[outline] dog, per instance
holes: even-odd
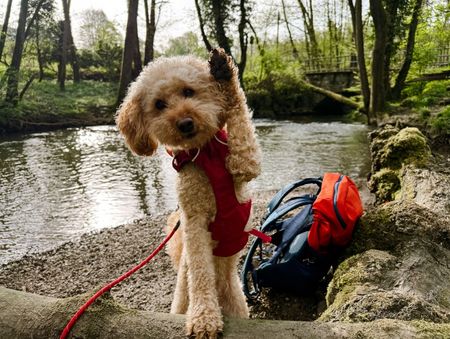
[[[168,244],[167,251],[177,272],[177,278],[171,312],[175,314],[186,314],[186,334],[198,338],[216,338],[223,329],[223,316],[249,318],[249,312],[238,274],[239,252],[247,242],[250,226],[251,202],[247,183],[260,174],[261,152],[257,142],[249,108],[238,78],[238,70],[231,57],[219,48],[211,51],[208,62],[192,56],[162,57],[148,64],[130,86],[116,117],[117,125],[130,149],[138,155],[151,156],[161,143],[173,157],[173,164],[177,172],[177,190],[180,209],[169,217],[167,228],[169,232],[180,221],[180,229]]]

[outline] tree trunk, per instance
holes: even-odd
[[[246,66],[247,58],[248,36],[246,32],[245,33],[245,28],[247,24],[246,1],[244,0],[240,0],[240,21],[238,27],[239,35],[240,49],[241,53],[240,60],[238,64],[238,72],[241,85],[244,89],[243,76]]]
[[[208,52],[212,50],[212,46],[209,41],[206,35],[204,28],[204,24],[200,6],[198,0],[195,0],[195,5],[197,13],[198,18],[199,20],[200,28],[202,39]]]
[[[402,91],[405,85],[405,82],[412,62],[415,42],[416,32],[423,3],[423,0],[416,0],[412,15],[408,36],[407,45],[405,54],[405,58],[402,65],[397,77],[395,84],[392,90],[392,99],[399,99]]]
[[[225,27],[224,8],[225,4],[220,0],[213,0],[211,1],[213,12],[214,20],[215,34],[218,45],[223,48],[228,55],[232,55],[231,50],[229,43],[228,37],[226,36]]]
[[[0,61],[3,54],[4,47],[6,40],[8,27],[10,15],[11,10],[12,0],[8,0],[7,7],[6,5],[6,10],[3,24],[2,29],[0,33]]]
[[[374,117],[376,117],[378,112],[382,111],[385,107],[386,97],[385,81],[386,77],[385,72],[385,65],[387,37],[387,22],[386,13],[381,0],[370,0],[370,10],[374,25],[375,36],[375,40],[372,55],[372,89],[370,105],[370,114]]]
[[[298,51],[296,47],[294,42],[287,17],[286,11],[285,4],[284,0],[282,0],[282,5],[283,15],[288,33],[288,35],[292,50],[292,54],[294,59],[298,59],[299,56]]]
[[[364,41],[364,37],[362,17],[362,0],[356,0],[354,6],[352,0],[348,0],[349,5],[352,18],[353,27],[354,33],[355,44],[357,52],[357,56],[359,75],[360,79],[361,93],[363,97],[364,107],[364,111],[366,112],[369,126],[372,123],[372,116],[370,110],[370,100],[371,94],[367,72],[365,57]]]
[[[308,37],[310,54],[309,53],[309,58],[312,59],[315,64],[319,64],[320,63],[318,59],[320,53],[316,37],[314,25],[314,21],[313,8],[311,0],[309,2],[309,12],[307,8],[306,8],[301,0],[298,0],[299,5],[301,10],[304,24],[305,28],[305,33]]]
[[[70,17],[69,20],[69,44],[70,62],[72,67],[73,73],[73,79],[74,83],[79,83],[81,79],[80,74],[80,70],[77,52],[76,47],[74,43],[72,34],[71,30]]]
[[[26,20],[28,12],[28,0],[21,0],[21,4],[20,9],[18,25],[16,33],[16,37],[12,60],[10,65],[7,71],[7,85],[6,96],[5,100],[10,103],[17,104],[18,100],[18,92],[19,74],[23,51],[25,38],[25,32]]]
[[[120,77],[117,104],[118,105],[121,103],[126,93],[127,88],[133,79],[133,64],[136,48],[136,44],[138,40],[137,33],[137,20],[138,6],[139,0],[128,0],[128,15],[126,33],[123,53],[122,58],[121,72]]]
[[[44,62],[41,49],[40,42],[40,35],[39,22],[37,22],[36,27],[36,46],[37,56],[39,71],[38,81],[40,82],[43,80],[44,74]]]
[[[62,41],[60,55],[60,64],[58,68],[58,81],[61,92],[65,90],[66,71],[67,63],[67,59],[69,39],[69,22],[66,15],[69,11],[68,0],[62,0],[63,7],[64,17],[62,33]]]
[[[289,321],[226,318],[223,338],[259,338],[263,339],[276,338],[336,338],[377,337],[390,338],[405,337],[412,338],[435,337],[437,333],[449,333],[450,325],[443,323],[434,323],[423,321],[418,324],[413,322],[388,319],[359,323],[355,322]],[[69,337],[76,338],[96,338],[100,339],[121,338],[149,339],[154,338],[179,339],[185,338],[185,316],[128,309],[119,304],[107,295],[96,301],[79,319],[70,332]],[[0,338],[58,338],[70,318],[90,295],[80,295],[75,297],[60,299],[23,292],[0,287]]]
[[[148,0],[144,0],[145,9],[146,23],[146,36],[144,56],[144,63],[145,65],[154,59],[154,39],[156,31],[155,8],[156,4],[156,0],[151,0],[150,14],[149,11],[148,4]]]

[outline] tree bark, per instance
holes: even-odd
[[[18,25],[16,33],[16,37],[12,60],[10,65],[7,71],[7,86],[5,102],[6,101],[16,105],[18,101],[18,92],[19,74],[21,63],[25,39],[25,32],[26,20],[28,12],[28,0],[21,0],[21,4],[20,9]]]
[[[9,21],[11,10],[12,0],[8,0],[8,3],[7,3],[5,15],[1,32],[0,33],[0,61],[3,54],[4,47],[6,40],[7,33]]]
[[[404,60],[395,82],[395,84],[392,90],[392,99],[399,99],[402,91],[405,85],[405,82],[412,62],[415,43],[416,32],[423,4],[423,0],[416,0],[416,2],[413,11],[409,29],[406,51]]]
[[[386,77],[385,72],[385,65],[387,37],[387,20],[386,13],[381,0],[370,0],[370,10],[374,25],[375,37],[375,41],[372,53],[372,90],[370,104],[370,114],[374,117],[376,117],[378,112],[382,111],[385,107],[386,99],[385,81]]]
[[[126,32],[124,48],[122,58],[121,72],[120,77],[117,104],[118,106],[120,104],[126,93],[127,88],[133,79],[133,62],[135,61],[136,45],[138,41],[137,32],[137,20],[138,6],[139,0],[128,0],[128,15]]]
[[[145,65],[154,59],[154,39],[156,32],[156,25],[155,14],[156,0],[151,0],[150,11],[149,13],[148,0],[144,0],[145,9],[146,23],[146,36],[144,56],[144,63]]]
[[[195,0],[195,5],[197,13],[198,18],[199,20],[200,28],[202,39],[208,52],[209,52],[212,50],[212,46],[209,41],[206,35],[204,28],[204,23],[202,15],[200,6],[198,0]]]
[[[364,107],[364,111],[366,112],[369,126],[372,123],[372,116],[370,110],[370,100],[371,94],[368,77],[365,58],[364,37],[362,17],[362,0],[356,0],[354,6],[352,0],[348,0],[348,2],[351,14],[353,26],[355,43],[357,54],[358,67],[360,80],[361,89],[361,93],[363,97]]]
[[[449,333],[450,325],[443,323],[434,323],[423,321],[418,324],[413,322],[387,319],[361,323],[341,322],[295,321],[287,321],[227,318],[225,322],[223,338],[259,338],[263,339],[280,338],[329,338],[384,337],[388,338],[405,337],[412,338],[435,337],[437,333]],[[155,338],[180,339],[185,338],[185,316],[128,309],[117,303],[110,296],[105,296],[96,301],[80,318],[70,332],[69,337],[78,338],[96,338],[100,339],[121,338],[150,339]],[[70,318],[87,299],[90,295],[80,295],[75,297],[60,299],[22,292],[0,287],[0,338],[58,338]]]

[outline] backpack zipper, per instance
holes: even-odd
[[[345,176],[341,175],[340,176],[338,180],[335,184],[334,186],[333,199],[333,205],[336,216],[340,223],[344,230],[346,227],[346,225],[342,217],[339,212],[337,205],[338,191],[340,184]]]

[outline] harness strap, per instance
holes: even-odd
[[[253,229],[248,232],[248,233],[253,235],[259,238],[264,242],[262,243],[271,243],[272,239],[272,237],[256,229]]]

